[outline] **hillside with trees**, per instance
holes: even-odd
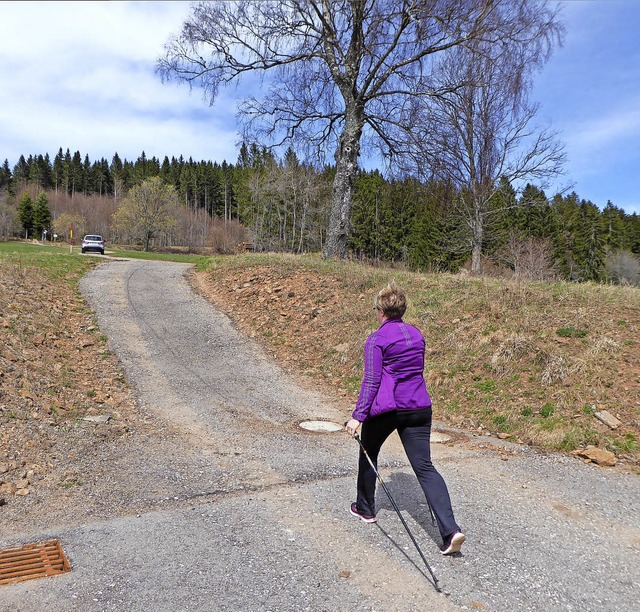
[[[13,169],[5,159],[0,176],[0,234],[4,237],[42,238],[68,240],[71,226],[77,238],[86,233],[102,233],[108,243],[159,249],[174,247],[223,253],[237,252],[239,243],[250,242],[256,251],[299,253],[322,251],[331,205],[332,166],[317,168],[302,162],[291,148],[280,160],[265,147],[243,144],[235,164],[179,158],[149,158],[143,153],[133,162],[114,154],[110,162],[60,149],[52,160],[48,153],[20,157]],[[637,285],[640,281],[640,218],[609,203],[602,209],[575,193],[548,195],[541,189],[529,183],[519,195],[504,177],[486,204],[481,247],[483,272],[537,280],[603,281]],[[348,250],[350,257],[363,261],[401,264],[415,270],[453,272],[469,267],[474,243],[466,215],[454,202],[459,201],[459,192],[449,181],[387,178],[380,172],[360,170],[355,178]],[[151,235],[133,231],[132,198],[149,181],[172,192],[170,215],[155,225]]]

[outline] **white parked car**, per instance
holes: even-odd
[[[82,241],[82,253],[89,251],[96,251],[104,254],[105,243],[102,236],[98,235],[86,235]]]

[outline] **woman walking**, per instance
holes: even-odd
[[[364,374],[360,392],[351,420],[345,426],[351,437],[362,423],[361,442],[375,466],[382,444],[393,431],[397,430],[408,458],[437,522],[443,543],[440,549],[442,554],[447,555],[460,551],[465,537],[455,520],[446,483],[431,462],[430,443],[432,416],[431,402],[424,378],[425,341],[420,331],[402,320],[407,304],[405,292],[393,282],[376,295],[375,308],[379,326],[378,330],[369,336],[364,347]],[[372,523],[376,521],[375,502],[376,475],[361,448],[359,457],[356,501],[351,504],[350,513],[364,521]]]

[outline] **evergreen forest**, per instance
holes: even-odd
[[[0,237],[67,241],[87,233],[103,234],[108,244],[159,249],[179,248],[192,252],[232,253],[245,248],[261,251],[300,253],[322,251],[331,205],[332,166],[318,168],[302,163],[291,148],[280,158],[258,144],[242,144],[235,164],[164,156],[162,160],[142,154],[133,162],[114,154],[112,159],[91,160],[87,155],[60,148],[52,160],[49,154],[22,156],[12,168],[6,159],[0,169]],[[496,188],[485,214],[482,250],[484,273],[542,281],[556,280],[608,282],[640,285],[640,219],[609,202],[602,208],[574,193],[549,195],[531,183],[518,191],[504,179]],[[360,170],[356,181],[348,249],[351,258],[361,261],[401,265],[428,272],[457,272],[468,268],[471,249],[470,228],[457,203],[464,198],[445,182],[385,177],[381,172]],[[136,186],[157,180],[175,197],[175,205],[163,224],[156,225],[143,238],[118,221],[119,210],[127,205]]]

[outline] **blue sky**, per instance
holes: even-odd
[[[148,157],[181,156],[235,163],[238,138],[234,119],[235,101],[226,93],[210,108],[197,90],[190,93],[186,86],[162,85],[153,68],[170,33],[177,32],[189,10],[188,2],[2,2],[0,14],[0,163],[6,158],[13,167],[20,154],[55,154],[59,147],[89,155],[90,159],[111,158],[116,151],[124,158],[135,160],[144,149]],[[640,24],[640,0],[568,0],[560,3],[567,32],[564,47],[558,50],[536,79],[533,96],[540,104],[539,122],[558,131],[567,148],[566,175],[557,188],[570,184],[579,196],[603,207],[608,200],[627,211],[640,213],[640,46],[636,43]]]

